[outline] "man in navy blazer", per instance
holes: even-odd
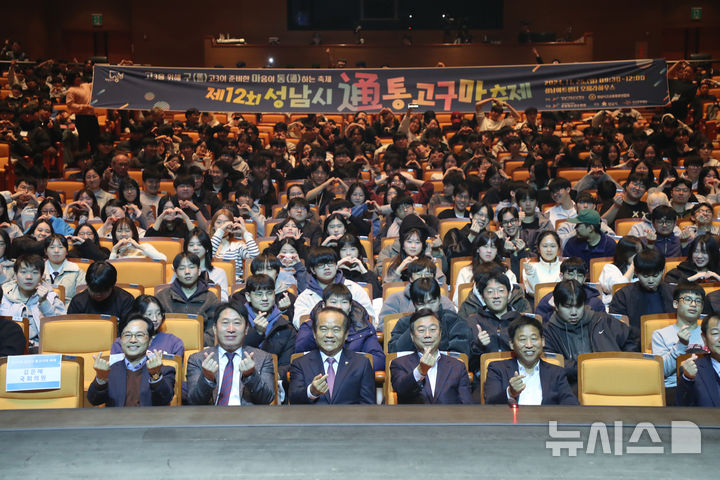
[[[514,358],[490,363],[484,388],[485,404],[558,405],[579,405],[578,401],[569,385],[564,369],[544,361],[540,358],[543,351],[544,343],[542,324],[535,317],[522,316],[512,321],[508,328],[509,336]]]
[[[370,362],[363,354],[351,351],[344,347],[350,326],[350,319],[344,311],[334,307],[323,307],[313,320],[313,330],[318,348],[293,361],[290,366],[290,393],[289,398],[291,404],[376,404],[374,375]]]
[[[701,334],[705,344],[711,354],[700,357],[694,354],[688,359],[682,363],[682,372],[679,379],[676,394],[676,405],[684,406],[720,407],[720,316],[714,315],[704,318],[701,327]]]
[[[92,405],[105,404],[109,407],[138,406],[159,406],[168,405],[173,398],[176,372],[173,367],[163,367],[162,363],[163,351],[156,350],[149,353],[147,349],[154,332],[153,322],[140,315],[132,315],[125,321],[120,335],[122,349],[125,356],[124,360],[115,363],[111,366],[108,361],[102,358],[101,353],[95,356],[94,368],[97,376],[88,389],[87,398]]]
[[[435,314],[429,309],[422,309],[411,315],[409,328],[412,340],[416,348],[415,352],[395,358],[390,365],[391,380],[393,388],[397,394],[399,404],[471,404],[472,400],[467,370],[463,362],[439,352],[439,347],[441,336],[441,323]]]

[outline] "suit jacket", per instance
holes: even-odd
[[[241,405],[264,404],[270,404],[274,399],[274,387],[275,377],[271,355],[259,349],[248,346],[243,346],[243,351],[254,353],[255,371],[252,375],[242,379],[240,387]],[[216,404],[218,395],[217,382],[209,382],[203,375],[202,364],[205,352],[214,354],[218,360],[218,347],[208,347],[203,350],[193,354],[189,357],[187,365],[187,403],[194,405],[201,405]]]
[[[705,355],[695,360],[698,370],[695,380],[688,380],[681,374],[678,382],[678,386],[676,392],[676,405],[681,406],[720,407],[720,379],[714,369],[712,363],[710,355]]]
[[[542,391],[542,405],[579,405],[578,401],[569,385],[564,369],[540,359],[540,379]],[[489,366],[484,389],[485,404],[508,404],[507,391],[510,379],[518,369],[517,359],[513,358],[505,360],[492,362]]]
[[[390,365],[391,380],[393,388],[398,394],[398,404],[471,404],[472,400],[468,374],[463,362],[452,357],[442,354],[438,360],[436,381],[435,388],[432,392],[426,379],[416,383],[413,372],[419,364],[420,358],[416,351],[415,353],[395,358]]]
[[[101,386],[95,380],[90,384],[87,394],[88,401],[93,405],[99,405],[105,403],[107,407],[123,407],[125,404],[127,388],[126,384],[127,376],[127,371],[124,360],[111,365],[107,383]],[[167,406],[173,399],[176,373],[173,367],[162,366],[162,378],[157,382],[151,384],[147,366],[143,366],[140,384],[140,406]]]
[[[362,354],[343,348],[337,368],[332,397],[329,392],[319,397],[314,401],[308,398],[307,392],[308,386],[318,374],[324,374],[325,370],[319,350],[312,350],[305,355],[293,361],[290,366],[290,404],[376,404],[376,396],[374,375],[369,360]]]

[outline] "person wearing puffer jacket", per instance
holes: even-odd
[[[466,320],[474,336],[471,345],[471,355],[469,359],[469,369],[473,372],[478,372],[480,365],[480,356],[485,353],[508,351],[512,351],[508,329],[511,322],[524,314],[512,309],[508,302],[510,297],[511,285],[506,276],[500,272],[494,272],[481,278],[474,288],[480,295],[483,305],[477,312],[469,316]],[[475,376],[479,379],[480,375]]]
[[[474,267],[473,274],[474,285],[467,297],[462,303],[458,311],[458,316],[467,321],[470,316],[483,309],[485,305],[481,293],[476,286],[482,282],[482,278],[495,273],[505,274],[503,266],[493,262],[479,264]],[[512,288],[508,301],[508,305],[512,310],[524,313],[532,313],[532,308],[529,302],[525,296],[522,289],[519,285],[514,284],[510,281]]]
[[[310,320],[302,323],[299,330],[295,344],[295,352],[306,352],[318,348],[315,340],[313,326],[318,312],[325,307],[335,307],[344,311],[350,318],[350,327],[345,343],[345,348],[358,353],[370,353],[373,358],[372,366],[374,371],[385,371],[385,354],[377,338],[375,329],[366,310],[358,302],[354,301],[348,288],[341,284],[331,284],[323,290],[323,300],[315,306],[310,314]]]
[[[415,310],[410,295],[410,287],[408,283],[403,291],[392,293],[384,300],[383,305],[379,314],[379,322],[377,328],[378,331],[383,331],[384,325],[384,320],[386,316],[400,313],[411,313]],[[413,261],[408,265],[407,270],[409,277],[411,283],[419,278],[435,278],[437,266],[433,261],[426,257],[422,257]],[[441,295],[441,305],[444,310],[455,312],[458,310],[455,305],[446,295]]]
[[[47,317],[66,314],[67,310],[64,304],[50,286],[43,281],[45,263],[39,255],[33,254],[29,255],[21,255],[15,260],[14,269],[16,280],[6,283],[2,287],[3,296],[0,305],[0,316],[9,316],[15,318],[29,318],[29,340],[31,353],[36,353],[39,342],[40,321],[42,317]]]
[[[586,299],[586,304],[591,310],[599,312],[606,312],[606,308],[600,291],[586,283],[587,275],[587,267],[582,259],[578,257],[571,257],[564,260],[561,264],[560,269],[562,280],[575,280],[580,283],[585,291]],[[555,305],[552,293],[548,293],[539,301],[535,310],[535,314],[542,317],[543,324],[547,323],[555,310]]]
[[[577,383],[577,359],[580,354],[599,352],[639,352],[639,338],[629,326],[607,313],[593,311],[585,304],[586,298],[585,290],[577,280],[564,280],[556,285],[553,294],[556,309],[544,329],[545,343],[544,351],[563,355],[565,372],[572,387]]]
[[[441,335],[439,351],[451,351],[470,355],[470,344],[473,334],[467,323],[453,312],[442,309],[440,299],[440,287],[435,279],[427,278],[420,278],[412,283],[410,287],[410,294],[416,312],[426,307],[435,314],[441,323]],[[388,347],[388,352],[396,352],[411,351],[415,349],[410,330],[410,321],[412,313],[404,317],[400,318],[391,332],[386,331],[385,335],[391,335]]]

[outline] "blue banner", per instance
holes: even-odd
[[[156,106],[169,111],[183,111],[193,107],[203,111],[229,112],[350,113],[360,111],[376,112],[385,107],[398,112],[405,111],[409,104],[418,104],[420,111],[433,110],[438,112],[473,111],[475,102],[492,97],[510,104],[519,111],[531,106],[544,110],[563,110],[661,106],[668,102],[667,71],[664,59],[514,66],[384,69],[217,69],[95,65],[91,104],[97,108],[126,109],[149,109]]]

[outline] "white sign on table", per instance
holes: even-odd
[[[7,392],[36,390],[59,389],[61,386],[61,363],[62,355],[57,354],[53,355],[33,355],[9,356],[7,362],[6,384],[5,387]]]

